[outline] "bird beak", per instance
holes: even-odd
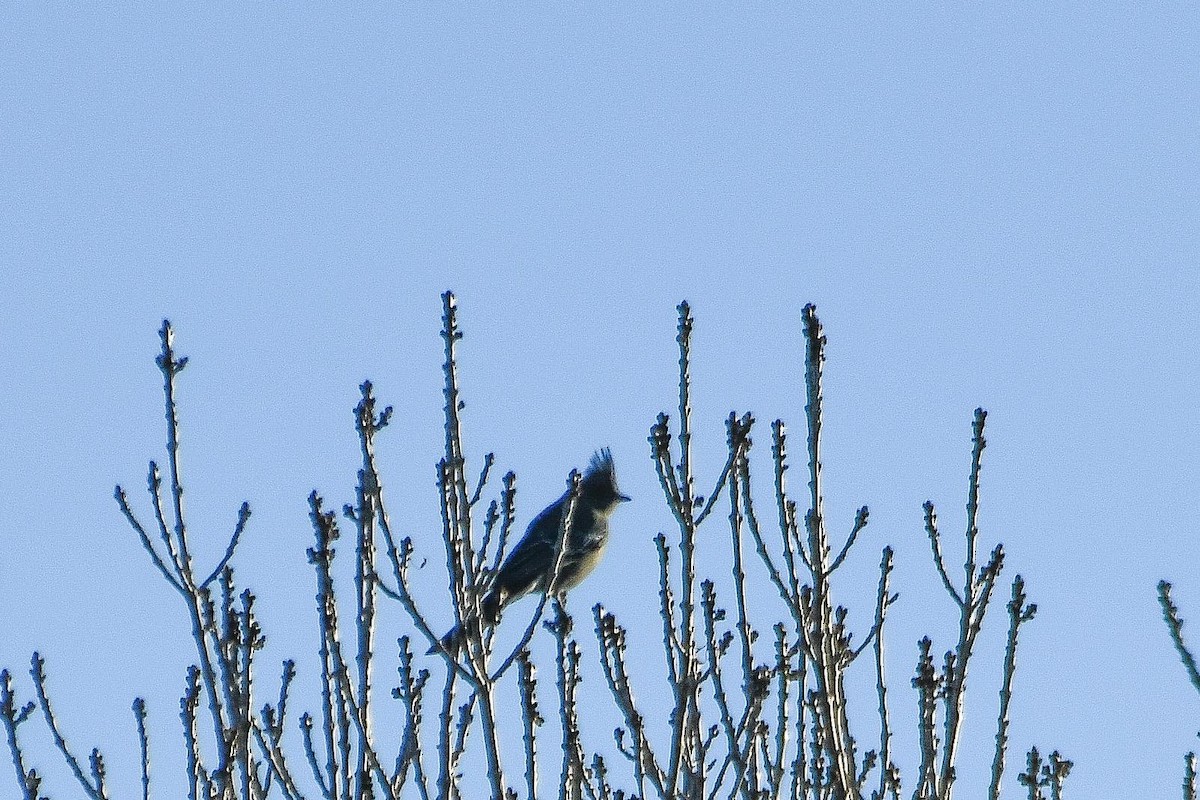
[[[617,498],[619,502],[628,502],[632,499],[628,496],[621,494],[617,494]]]

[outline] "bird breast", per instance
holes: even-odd
[[[578,568],[562,578],[561,582],[563,590],[571,590],[580,584],[594,569],[603,557],[606,547],[608,538],[606,534],[579,555]]]

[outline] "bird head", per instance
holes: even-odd
[[[583,477],[582,486],[582,498],[595,508],[610,511],[620,503],[632,499],[621,493],[618,487],[613,460],[609,448],[603,448],[594,454]]]

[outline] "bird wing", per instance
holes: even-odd
[[[534,590],[544,579],[546,572],[552,568],[554,552],[561,526],[562,503],[561,499],[543,510],[529,525],[523,537],[505,559],[498,572],[496,582],[497,588],[502,589],[510,600]]]
[[[546,573],[551,566],[554,555],[554,543],[536,537],[526,536],[508,556],[498,573],[496,581],[497,588],[503,590],[508,599],[513,599],[534,590],[544,578]]]

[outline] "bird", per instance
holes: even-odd
[[[565,592],[578,586],[594,569],[602,558],[609,540],[609,519],[619,505],[632,499],[619,491],[612,454],[607,447],[594,453],[582,478],[579,493],[564,542],[557,578],[553,588],[557,592]],[[569,490],[538,514],[529,525],[523,537],[503,561],[481,603],[482,622],[488,626],[496,625],[504,608],[512,602],[532,592],[545,590],[554,573],[556,551],[562,531],[562,517],[572,503]],[[457,625],[442,638],[442,645],[450,652],[456,652],[462,636]]]

